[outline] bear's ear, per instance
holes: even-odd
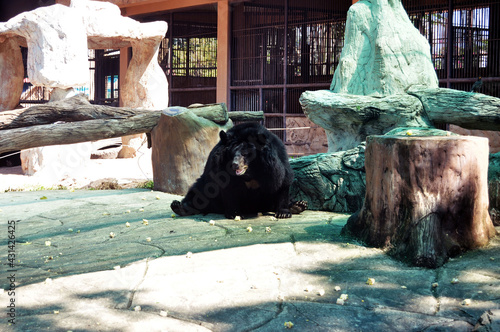
[[[219,134],[221,142],[224,144],[226,144],[228,140],[228,139],[227,135],[225,131],[221,130]]]

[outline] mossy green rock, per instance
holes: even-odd
[[[314,210],[322,210],[340,212],[352,212],[361,208],[364,197],[366,184],[365,179],[364,160],[365,142],[350,150],[332,153],[326,153],[307,156],[296,159],[290,161],[291,166],[295,173],[295,177],[291,189],[291,197],[296,200],[306,200],[308,203],[308,208]]]
[[[295,175],[294,181],[291,188],[291,197],[295,200],[307,200],[308,208],[312,210],[321,210],[344,213],[352,213],[358,211],[361,207],[365,196],[366,186],[364,162],[365,141],[355,148],[345,151],[312,155],[291,160],[290,163]],[[494,224],[500,226],[500,153],[490,154],[488,177],[490,206],[489,211]],[[454,136],[458,134],[434,128],[401,127],[390,131],[385,135],[396,136],[442,136]]]

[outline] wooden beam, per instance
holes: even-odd
[[[217,43],[217,80],[216,103],[225,103],[229,106],[229,51],[230,13],[228,0],[218,2]]]
[[[119,88],[121,89],[122,85],[125,80],[126,75],[131,58],[131,47],[125,47],[120,49],[119,68]],[[119,94],[119,106],[123,106],[122,96],[123,95]]]
[[[149,13],[164,11],[168,11],[188,8],[189,7],[193,7],[214,4],[218,2],[218,0],[185,0],[181,1],[177,0],[166,0],[162,1],[156,0],[148,0],[130,4],[130,1],[112,1],[120,7],[122,11],[122,15],[127,16],[131,16]]]

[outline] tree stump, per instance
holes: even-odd
[[[232,121],[228,121],[224,126],[219,125],[212,121],[196,115],[191,111],[184,108],[169,108],[163,111],[156,127],[151,131],[152,149],[152,160],[154,189],[165,192],[181,195],[185,195],[190,187],[203,172],[206,161],[211,150],[218,143],[220,130],[226,130],[232,127]]]
[[[361,210],[349,218],[342,233],[353,235],[371,246],[387,249],[389,255],[413,265],[434,268],[441,266],[450,258],[464,251],[486,245],[496,232],[488,213],[488,186],[487,181],[488,159],[488,139],[469,136],[435,136],[431,137],[393,136],[370,136],[367,141],[367,148],[365,153],[366,183],[365,201]]]

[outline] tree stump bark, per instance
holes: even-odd
[[[211,150],[219,142],[219,131],[232,128],[232,121],[228,121],[224,126],[219,125],[212,121],[196,115],[191,111],[184,108],[171,108],[163,111],[156,127],[151,131],[152,149],[152,160],[154,189],[165,192],[181,195],[185,195],[190,187],[203,172],[206,161]]]
[[[371,246],[387,249],[388,254],[413,265],[434,268],[441,266],[450,258],[464,251],[486,245],[496,232],[488,213],[488,186],[487,181],[488,159],[488,139],[469,136],[432,137],[370,136],[367,141],[367,148],[365,153],[366,183],[366,194],[362,209],[350,218],[343,230],[343,234],[351,234]]]

